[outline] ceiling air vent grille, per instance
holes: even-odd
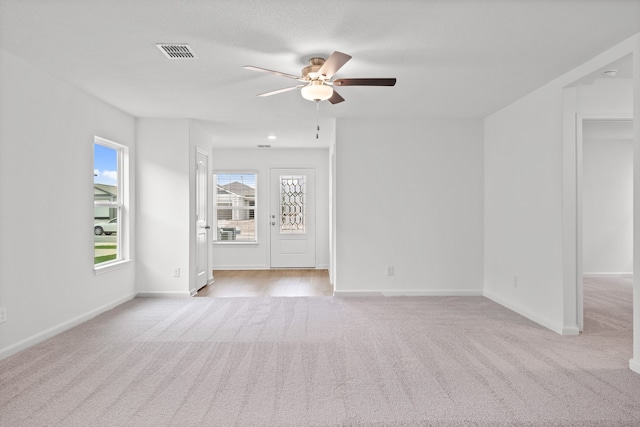
[[[173,43],[171,44],[157,44],[157,46],[163,53],[167,58],[172,59],[196,59],[198,58],[191,48],[188,44],[177,44]]]

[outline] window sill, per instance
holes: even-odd
[[[130,258],[125,260],[121,260],[110,263],[103,263],[105,264],[94,267],[94,274],[99,275],[115,270],[122,268],[131,262]]]

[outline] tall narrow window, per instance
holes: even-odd
[[[214,174],[216,197],[216,242],[257,242],[256,223],[257,175],[253,173],[227,173],[219,172]]]
[[[297,233],[304,234],[306,231],[306,211],[305,198],[306,190],[305,175],[296,176],[287,175],[285,176],[280,176],[280,222],[279,229],[280,233]]]
[[[94,140],[94,266],[110,263],[114,263],[124,259],[123,242],[124,195],[125,191],[124,166],[126,147],[97,137]]]

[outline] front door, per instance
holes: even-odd
[[[271,268],[315,268],[316,249],[315,208],[315,169],[271,169],[271,212],[270,216],[271,242]]]
[[[196,204],[195,208],[196,212],[196,222],[195,226],[196,240],[196,291],[207,284],[208,274],[208,232],[210,228],[207,223],[208,219],[208,154],[200,149],[196,149]]]

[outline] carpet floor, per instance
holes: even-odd
[[[30,349],[0,361],[0,426],[9,426],[423,426],[640,426],[640,376],[627,369],[631,353],[631,282],[600,284],[585,283],[585,331],[580,337],[562,337],[482,297],[240,298],[135,299]]]

